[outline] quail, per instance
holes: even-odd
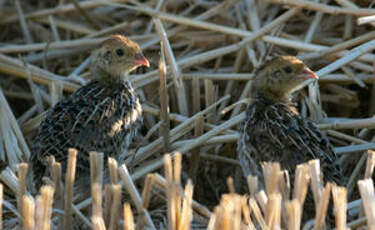
[[[103,152],[105,158],[109,156],[117,158],[123,156],[142,122],[142,109],[138,98],[126,75],[140,66],[150,66],[137,43],[121,35],[113,35],[102,43],[92,52],[90,68],[92,79],[88,84],[80,88],[70,96],[60,101],[49,111],[40,126],[32,147],[32,154],[31,159],[36,177],[45,175],[47,164],[46,157],[51,154],[65,169],[67,162],[68,148],[74,148],[78,149],[77,162],[77,175],[85,171],[89,173],[89,151]]]
[[[306,85],[307,80],[317,78],[316,74],[312,71],[300,60],[292,56],[277,56],[266,62],[254,71],[254,77],[251,88],[250,103],[247,107],[245,113],[245,119],[241,124],[239,128],[240,136],[238,140],[238,156],[244,176],[251,174],[262,178],[262,162],[279,162],[282,169],[289,170],[293,179],[294,171],[297,165],[313,159],[319,159],[321,164],[321,169],[326,180],[338,183],[343,185],[342,171],[340,166],[337,162],[337,157],[327,138],[317,127],[313,122],[303,117],[299,114],[291,101],[292,93],[297,91]]]

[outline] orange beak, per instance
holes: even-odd
[[[318,79],[318,77],[313,71],[308,68],[305,68],[303,72],[300,75],[299,73],[299,77],[300,77],[306,80],[311,79]]]
[[[149,63],[148,61],[142,53],[138,53],[135,55],[134,64],[136,65],[149,67]]]

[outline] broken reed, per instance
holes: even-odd
[[[109,165],[111,184],[104,185],[103,202],[99,193],[104,183],[93,179],[98,177],[92,174],[92,197],[73,205],[71,211],[87,226],[100,229],[122,217],[111,217],[111,209],[118,210],[122,208],[113,204],[116,184],[128,181],[127,190],[131,191],[137,213],[143,213],[151,203],[152,186],[166,191],[166,180],[158,174],[148,174],[165,165],[162,157],[163,147],[168,145],[176,153],[194,152],[193,164],[198,165],[199,157],[214,162],[223,162],[238,166],[238,161],[219,154],[215,155],[198,151],[214,145],[218,146],[237,142],[237,133],[233,127],[244,117],[234,117],[241,111],[242,99],[246,97],[252,77],[250,66],[257,66],[271,50],[287,53],[292,49],[304,60],[320,60],[324,64],[317,64],[314,70],[318,70],[321,91],[315,91],[324,102],[348,106],[340,115],[347,117],[350,111],[355,110],[354,102],[365,87],[373,82],[373,61],[374,33],[352,25],[356,18],[362,23],[373,23],[373,10],[357,5],[358,1],[339,0],[333,5],[295,0],[249,1],[240,2],[229,0],[208,6],[205,1],[196,1],[187,8],[176,5],[173,11],[166,11],[170,6],[164,1],[136,2],[131,6],[120,0],[116,0],[117,5],[112,2],[83,2],[79,4],[66,4],[48,9],[33,9],[32,13],[26,13],[23,1],[15,1],[15,13],[0,20],[0,24],[14,26],[20,25],[19,37],[24,36],[25,44],[19,44],[19,40],[6,40],[6,45],[0,48],[0,71],[10,76],[10,82],[17,78],[27,79],[32,91],[18,91],[0,90],[0,108],[6,115],[6,120],[0,127],[4,143],[14,147],[3,150],[14,171],[16,163],[29,158],[30,154],[25,137],[37,129],[45,113],[40,113],[41,105],[52,106],[61,95],[59,87],[70,94],[87,81],[85,70],[90,62],[88,57],[78,65],[71,60],[105,39],[108,34],[125,31],[130,38],[140,42],[142,48],[153,52],[160,40],[165,44],[167,88],[171,84],[170,110],[177,112],[165,114],[167,108],[160,108],[146,95],[143,107],[146,115],[154,119],[144,120],[154,131],[160,127],[160,122],[149,122],[162,115],[164,120],[172,121],[168,141],[162,138],[153,138],[152,132],[145,138],[149,143],[139,149],[133,160],[141,166],[131,174],[112,161]],[[351,198],[357,187],[357,179],[361,178],[360,169],[366,166],[365,179],[372,175],[373,164],[370,158],[363,154],[349,176],[348,189],[323,187],[316,163],[308,166],[299,166],[296,171],[295,188],[288,188],[287,180],[275,178],[271,166],[265,191],[259,190],[262,182],[253,177],[248,178],[250,195],[249,202],[241,206],[252,215],[243,219],[245,226],[259,223],[262,227],[283,225],[291,229],[298,229],[306,223],[301,223],[302,207],[311,182],[316,205],[320,207],[317,222],[321,227],[325,209],[325,202],[321,201],[331,189],[334,200],[344,200],[345,194]],[[326,130],[333,140],[345,146],[335,149],[345,162],[350,153],[373,148],[374,144],[364,138],[375,123],[372,117],[364,118],[374,113],[375,92],[369,98],[370,109],[358,119],[348,119],[327,118],[325,123],[319,124],[319,128]],[[347,227],[354,228],[365,224],[368,211],[361,208],[361,199],[357,197],[352,201],[341,206],[340,219],[336,221],[337,229],[343,229],[348,219]],[[64,183],[55,183],[62,180],[61,167],[58,162],[54,162],[52,175],[56,208],[64,210]],[[156,88],[144,89],[159,79],[156,68],[144,74],[136,74],[129,76],[141,93],[153,92]],[[19,180],[8,168],[0,175],[1,179],[14,194],[27,194],[23,188],[23,172],[19,171]],[[279,220],[278,212],[262,216],[269,206],[270,194],[274,194],[271,201],[277,206],[280,193],[282,198],[293,196],[285,208],[289,212]],[[36,100],[34,104],[16,120],[5,96],[17,100]],[[192,201],[195,218],[199,212],[207,221],[211,214],[205,206]],[[106,14],[106,21],[111,23],[100,29],[94,29],[104,19],[101,14],[109,4],[117,11],[113,14]],[[37,29],[50,28],[53,41],[36,43],[35,40],[45,40]],[[146,176],[146,181],[141,196],[130,182]],[[56,59],[63,60],[61,69],[67,78],[52,71]],[[132,21],[117,21],[133,13],[141,12],[149,17],[137,17]],[[135,214],[136,228],[148,223],[147,217]],[[214,111],[230,110],[231,120],[216,115]],[[95,214],[91,222],[84,212],[91,204]],[[229,195],[221,202],[225,206],[240,199]],[[63,19],[65,13],[84,15],[67,21]],[[15,212],[19,213],[25,207],[18,196]],[[189,101],[189,80],[194,87],[193,100]],[[359,134],[342,132],[342,129],[359,129]],[[329,26],[323,30],[318,29],[322,21],[335,26]],[[276,179],[281,183],[279,192],[272,184]],[[345,208],[359,218],[347,218]],[[350,89],[347,84],[358,84],[359,90]],[[186,108],[193,108],[195,116],[190,117]],[[293,19],[302,19],[304,30]],[[194,129],[194,138],[185,139],[190,132]],[[360,185],[366,189],[372,188],[367,182]],[[225,83],[225,90],[218,90],[218,85]],[[224,218],[228,214],[221,213],[216,219]],[[28,196],[24,201],[33,207]],[[230,190],[234,192],[233,183],[229,181]],[[192,169],[191,175],[194,180],[196,169]],[[62,226],[64,218],[60,218],[58,226]],[[308,102],[314,99],[311,90]],[[211,217],[210,224],[218,226]],[[16,54],[26,55],[20,60]],[[371,200],[371,192],[364,193]],[[48,93],[41,86],[48,86]],[[148,25],[144,33],[143,29],[142,25]],[[304,14],[302,10],[308,10],[309,14]],[[129,217],[129,206],[125,204]],[[241,81],[248,81],[243,87]],[[133,225],[127,220],[127,227]],[[312,114],[320,111],[312,109]],[[117,173],[119,169],[122,173],[122,177]],[[153,158],[159,154],[158,160]],[[105,209],[100,213],[102,205]]]
[[[33,197],[29,195],[25,185],[25,173],[27,169],[27,164],[21,163],[17,186],[20,192],[16,195],[20,203],[18,224],[22,225],[24,229],[49,229],[55,225],[60,229],[70,229],[73,224],[71,220],[74,211],[79,218],[84,219],[88,227],[95,229],[116,229],[120,226],[126,226],[126,229],[137,229],[141,226],[156,229],[153,221],[147,209],[153,193],[153,188],[164,190],[168,209],[168,230],[190,230],[193,218],[198,220],[202,218],[207,220],[202,222],[198,221],[201,225],[206,224],[207,229],[214,230],[225,230],[246,228],[255,230],[255,226],[259,226],[263,229],[299,229],[305,225],[312,225],[315,230],[323,229],[328,212],[334,212],[336,229],[345,230],[355,222],[359,221],[362,217],[347,223],[347,206],[346,189],[329,183],[323,186],[319,172],[319,160],[314,160],[297,166],[293,189],[290,185],[288,172],[280,170],[279,163],[263,163],[263,169],[265,190],[261,189],[257,178],[253,176],[248,177],[249,194],[241,195],[234,193],[224,194],[219,205],[217,205],[212,214],[207,207],[193,200],[193,184],[189,179],[184,189],[181,184],[181,167],[182,155],[178,153],[173,156],[164,155],[164,161],[165,177],[155,173],[147,175],[142,195],[139,194],[125,165],[117,166],[115,159],[109,158],[111,170],[118,169],[112,172],[111,183],[106,185],[110,190],[109,196],[105,188],[105,194],[101,193],[103,169],[102,165],[103,161],[102,153],[90,152],[91,182],[92,195],[89,203],[92,203],[91,217],[86,216],[78,207],[71,198],[78,185],[74,186],[74,174],[76,150],[70,148],[65,185],[60,185],[63,181],[49,180],[54,184],[42,186],[40,190],[40,195]],[[366,167],[365,179],[358,181],[358,185],[364,209],[368,227],[372,228],[375,222],[374,215],[375,196],[373,180],[369,178],[373,173],[374,167],[373,152],[369,152]],[[308,187],[313,191],[316,208],[315,219],[302,224],[303,207]],[[60,225],[60,221],[53,217],[60,214],[53,211],[53,207],[59,205],[57,194],[64,194],[65,205],[64,214],[71,213],[68,217],[64,217],[64,225]],[[124,189],[129,192],[133,204],[137,211],[137,218],[135,218],[129,203],[122,203],[121,192]],[[327,210],[331,192],[334,206],[334,210]],[[116,177],[120,177],[123,184],[117,182]],[[100,201],[104,195],[105,205]],[[0,204],[7,202],[0,198]],[[51,162],[55,165],[59,165],[58,162]],[[0,219],[5,218],[1,214]],[[124,215],[119,215],[120,211]],[[362,221],[361,225],[366,223]]]

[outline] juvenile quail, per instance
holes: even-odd
[[[123,154],[127,149],[142,122],[142,110],[139,100],[127,78],[128,73],[140,66],[149,66],[148,60],[144,56],[138,44],[121,35],[114,35],[100,44],[100,46],[92,52],[90,70],[93,80],[68,97],[60,101],[47,113],[46,117],[42,122],[33,144],[31,160],[33,164],[34,173],[43,176],[47,165],[46,156],[53,155],[58,162],[62,163],[62,169],[66,167],[68,152],[68,148],[74,148],[78,149],[77,162],[77,175],[84,171],[89,172],[89,151],[103,152],[105,159],[109,156],[117,157]]]
[[[302,61],[292,56],[278,56],[260,66],[255,72],[255,76],[251,88],[251,101],[246,110],[246,117],[239,129],[240,135],[238,142],[238,157],[245,177],[250,174],[262,177],[262,172],[261,163],[270,161],[275,162],[279,162],[282,168],[288,170],[293,179],[295,167],[299,164],[306,162],[313,159],[319,159],[325,180],[336,182],[338,185],[343,183],[341,167],[336,162],[337,157],[326,136],[322,134],[315,124],[309,120],[299,115],[295,107],[293,107],[291,100],[291,94],[304,86],[306,81],[310,79],[316,79],[317,77]]]

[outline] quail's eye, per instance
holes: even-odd
[[[285,73],[291,73],[293,70],[291,66],[286,66],[284,69]]]
[[[118,49],[116,49],[116,54],[119,56],[123,56],[124,54],[124,50],[120,48]]]

